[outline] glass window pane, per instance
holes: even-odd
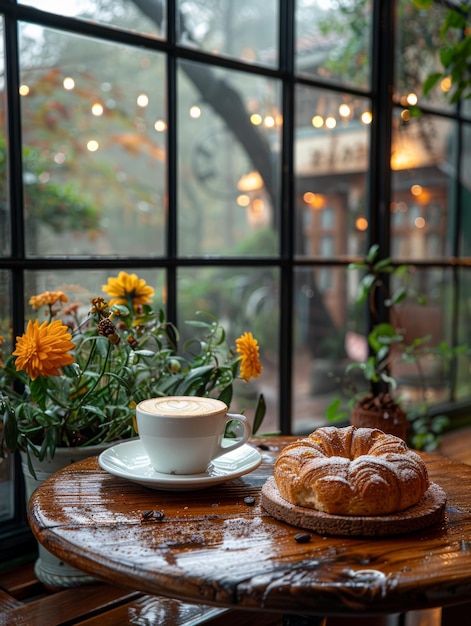
[[[0,464],[0,522],[8,520],[13,518],[15,513],[14,508],[14,456],[13,456],[5,452],[5,457]]]
[[[177,0],[178,18],[178,35],[179,43],[192,48],[196,47],[212,54],[233,57],[247,62],[273,66],[278,66],[278,0],[241,0],[225,2],[213,2],[209,3],[205,0]]]
[[[392,201],[391,205],[392,245],[393,256],[397,258],[418,259],[440,258],[452,253],[453,235],[450,208],[454,203],[454,194],[451,183],[453,179],[456,128],[452,121],[432,115],[422,115],[403,124],[398,114],[394,121],[391,163],[392,171]]]
[[[471,256],[471,185],[471,124],[464,124],[462,128],[462,154],[460,183],[461,197],[461,201],[459,209],[460,220],[460,227],[459,231],[460,235],[459,242],[460,248],[460,255],[466,257]]]
[[[419,9],[409,0],[400,0],[398,4],[397,17],[397,34],[395,42],[395,99],[406,107],[417,103],[444,109],[450,108],[446,98],[448,88],[447,81],[442,81],[425,97],[422,86],[427,76],[436,72],[442,72],[438,50],[442,47],[443,43],[440,37],[440,29],[446,13],[445,3],[431,2],[429,9]]]
[[[23,24],[21,28],[21,92],[24,150],[24,185],[27,250],[29,255],[137,255],[158,256],[164,254],[165,228],[166,117],[165,100],[165,63],[163,55]]]
[[[314,427],[326,424],[325,411],[328,405],[337,397],[342,397],[345,367],[350,360],[361,360],[366,345],[363,330],[353,312],[353,277],[342,268],[327,266],[298,268],[295,275],[295,337],[293,361],[293,432],[311,432]]]
[[[11,353],[12,347],[11,286],[11,277],[10,273],[4,270],[0,270],[0,392],[4,386],[3,381],[4,363],[7,357]],[[2,462],[0,458],[0,521],[13,518],[15,513],[14,504],[14,457],[5,452],[5,457]]]
[[[27,319],[34,319],[38,316],[29,303],[31,296],[38,295],[47,291],[63,291],[69,300],[67,306],[79,303],[79,317],[85,317],[90,307],[90,299],[98,297],[109,298],[107,294],[102,291],[102,286],[107,284],[108,277],[117,277],[120,271],[124,271],[130,274],[136,274],[155,290],[152,306],[156,310],[164,307],[166,299],[165,276],[164,270],[134,269],[128,269],[124,267],[117,270],[64,270],[28,271],[25,275],[25,309]]]
[[[457,342],[471,346],[471,330],[469,322],[471,315],[471,274],[468,268],[461,268],[458,273],[459,287],[458,291],[459,299],[458,334]],[[459,356],[458,363],[457,380],[456,399],[470,398],[471,393],[469,382],[471,367],[471,362],[469,350]]]
[[[296,252],[299,256],[324,257],[328,250],[322,248],[322,241],[328,235],[334,239],[329,249],[335,255],[357,254],[364,249],[365,232],[368,225],[366,214],[366,173],[368,169],[371,111],[369,100],[324,90],[299,87],[296,92],[296,122],[294,154],[295,158],[297,224],[295,225],[296,241]]]
[[[247,408],[247,416],[252,417],[259,394],[263,392],[267,406],[267,412],[260,433],[278,431],[278,391],[279,387],[278,372],[279,312],[278,306],[279,280],[278,270],[269,267],[259,268],[181,268],[178,273],[178,325],[182,335],[182,342],[195,334],[195,328],[185,327],[185,321],[198,319],[195,312],[202,311],[214,315],[225,329],[229,343],[234,347],[236,338],[246,332],[251,332],[259,343],[261,361],[263,370],[259,378],[253,379],[247,383],[238,380],[234,386],[234,398],[230,408],[236,412]]]
[[[452,361],[439,349],[442,342],[452,346],[462,342],[468,337],[460,336],[454,337],[455,326],[454,321],[454,313],[455,291],[452,270],[439,268],[414,269],[411,286],[427,301],[424,307],[411,298],[394,308],[394,325],[403,330],[404,341],[408,346],[416,338],[427,338],[420,350],[415,352],[417,358],[415,362],[397,358],[392,361],[391,373],[398,383],[396,394],[407,405],[420,405],[425,401],[432,406],[437,403],[450,401],[453,397],[452,378],[454,374]],[[468,371],[465,394],[469,396],[469,357],[462,357],[467,363]],[[463,393],[463,371],[458,385]],[[469,311],[465,314],[463,310],[463,315],[469,320]]]
[[[2,338],[0,342],[0,355],[3,350],[4,357],[10,350],[12,345],[12,341],[11,294],[11,273],[5,270],[0,270],[0,337]],[[3,360],[0,356],[0,362]]]
[[[299,73],[309,74],[322,79],[367,89],[370,83],[370,48],[372,3],[364,0],[340,0],[336,2],[325,2],[325,0],[297,0],[295,17],[296,29],[295,69]]]
[[[6,122],[6,117],[3,113],[7,110],[6,105],[7,87],[4,82],[5,72],[4,43],[4,26],[3,17],[0,15],[0,31],[1,35],[0,46],[0,75],[2,78],[0,92],[0,112],[1,116],[0,131],[0,222],[1,226],[0,231],[0,256],[6,256],[11,253],[10,240],[10,216],[8,203],[7,174],[8,169],[7,146],[6,130],[5,126]]]
[[[65,16],[78,18],[111,26],[125,30],[129,30],[151,36],[160,38],[164,37],[163,24],[166,13],[166,0],[161,0],[152,7],[150,2],[147,9],[145,2],[139,5],[131,0],[33,0],[19,0],[19,3],[53,13]]]
[[[278,225],[278,189],[280,127],[280,87],[278,82],[237,72],[231,72],[184,61],[179,66],[179,117],[178,208],[179,255],[265,255],[276,254],[277,248],[276,234]]]

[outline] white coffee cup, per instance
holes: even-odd
[[[243,445],[251,435],[251,425],[244,415],[228,413],[226,404],[218,399],[193,396],[170,396],[148,399],[141,402],[136,406],[136,418],[139,437],[152,466],[157,472],[167,474],[196,474],[205,472],[212,460]],[[237,435],[234,439],[224,438],[226,426],[231,421],[238,422],[233,426]]]

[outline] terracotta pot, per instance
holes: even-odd
[[[361,407],[355,406],[352,411],[351,418],[351,424],[357,427],[377,428],[386,433],[394,435],[406,441],[407,439],[408,421],[405,413],[398,405],[395,410],[390,408],[380,411],[368,410]]]
[[[97,455],[112,444],[105,445],[71,448],[57,448],[53,459],[48,458],[41,461],[31,455],[31,460],[36,477],[32,475],[29,469],[27,456],[25,452],[21,452],[22,467],[25,484],[25,494],[27,503],[34,490],[47,478],[53,473],[74,462]],[[65,563],[50,553],[38,541],[38,550],[39,556],[35,563],[34,570],[37,578],[47,587],[51,589],[75,587],[97,581],[96,579]]]

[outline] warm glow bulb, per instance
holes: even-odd
[[[368,222],[366,218],[362,216],[356,219],[355,224],[357,230],[362,231],[362,232],[367,230],[368,226]]]
[[[331,129],[335,128],[337,123],[334,117],[330,116],[325,120],[325,124],[327,128]]]
[[[305,192],[303,196],[303,199],[306,204],[310,204],[314,201],[315,195],[313,192]]]
[[[91,140],[87,142],[87,148],[90,152],[94,152],[98,150],[99,146],[98,142],[94,140]]]
[[[191,118],[196,119],[197,119],[201,117],[201,109],[199,106],[195,105],[193,105],[190,109],[189,113]]]
[[[323,116],[317,115],[313,117],[311,121],[312,122],[312,126],[316,128],[320,128],[323,126],[324,122],[324,121],[322,117]]]
[[[140,94],[137,98],[136,102],[139,107],[143,108],[147,107],[149,103],[149,99],[147,95],[145,94]]]
[[[28,86],[24,84],[19,87],[19,94],[22,96],[26,96],[29,94],[30,90]]]
[[[339,114],[343,117],[349,117],[351,113],[351,110],[349,105],[345,104],[341,104],[339,108]]]
[[[452,84],[451,79],[450,77],[446,77],[440,82],[440,86],[443,92],[446,93],[450,91]]]
[[[371,124],[373,118],[372,117],[372,113],[369,111],[364,111],[361,116],[361,120],[363,124],[367,125]]]
[[[63,87],[67,90],[73,90],[75,86],[75,82],[73,78],[69,77],[65,77],[63,81]]]
[[[422,186],[417,184],[415,184],[411,186],[411,194],[417,197],[421,195],[423,190]]]
[[[418,101],[418,98],[416,94],[414,93],[409,93],[406,98],[408,104],[412,106],[416,105]]]
[[[406,122],[409,121],[410,121],[411,117],[410,111],[407,109],[405,109],[401,111],[401,119]]]
[[[102,104],[100,103],[94,103],[92,106],[91,110],[93,115],[96,116],[100,116],[103,114],[104,110],[104,108]]]
[[[238,196],[236,201],[237,201],[238,206],[245,207],[249,206],[250,202],[250,197],[246,194],[242,194]]]
[[[275,125],[275,121],[273,117],[271,116],[266,116],[264,120],[264,123],[265,127],[269,128],[273,128]]]
[[[250,121],[253,125],[257,126],[261,124],[263,120],[260,114],[255,113],[250,116]]]
[[[156,121],[154,124],[154,129],[158,132],[163,132],[167,130],[167,125],[165,121],[163,120],[156,120]]]
[[[422,217],[417,217],[414,221],[415,226],[420,229],[425,227],[425,219]]]

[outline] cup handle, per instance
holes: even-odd
[[[229,422],[234,421],[238,422],[237,430],[241,426],[242,433],[234,439],[225,439],[226,445],[219,445],[219,450],[213,458],[220,456],[238,448],[245,444],[250,437],[252,430],[251,425],[247,418],[240,414],[234,414],[226,413],[226,418],[227,416],[226,427]],[[232,442],[227,445],[228,441]]]

